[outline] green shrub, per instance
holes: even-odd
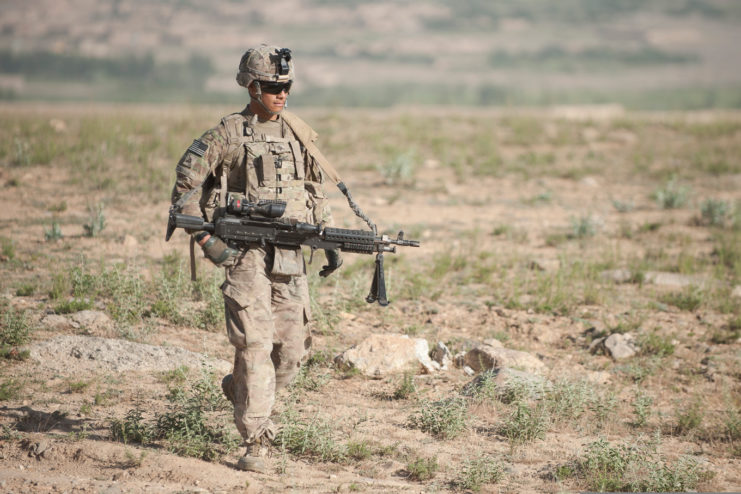
[[[434,477],[439,468],[438,462],[436,457],[418,457],[406,465],[406,469],[409,479],[419,481],[425,481]]]
[[[653,399],[642,391],[638,390],[635,393],[632,405],[635,418],[633,425],[640,427],[645,425],[652,412],[651,407],[653,404]]]
[[[622,445],[613,445],[601,438],[587,446],[587,450],[583,456],[557,468],[556,477],[560,479],[571,478],[581,479],[588,490],[603,492],[673,492],[693,490],[703,481],[712,478],[712,472],[703,468],[694,457],[682,456],[675,462],[668,461],[657,452],[658,443],[639,444],[630,446]]]
[[[0,306],[5,311],[0,320],[0,357],[7,359],[20,360],[25,360],[29,355],[29,350],[19,350],[18,347],[24,345],[30,341],[30,337],[31,327],[23,311],[18,312],[11,306]]]
[[[438,401],[422,401],[417,413],[412,415],[409,420],[411,425],[421,430],[443,439],[450,439],[455,437],[462,433],[468,426],[468,408],[466,400],[461,397],[454,397]]]
[[[74,298],[57,304],[53,310],[58,314],[66,314],[75,313],[80,311],[92,309],[94,305],[92,301],[87,299],[80,299]]]
[[[111,424],[109,429],[111,433],[111,437],[116,441],[122,442],[126,444],[131,443],[147,444],[152,438],[153,432],[152,427],[146,424],[143,418],[143,410],[139,407],[136,408],[129,410],[123,420],[114,419]]]
[[[723,226],[728,218],[730,217],[733,209],[731,204],[729,202],[721,200],[707,199],[701,203],[700,209],[703,222],[711,226]]]
[[[515,446],[538,439],[544,439],[549,423],[549,418],[545,407],[538,405],[533,408],[527,404],[521,402],[517,404],[516,408],[508,418],[501,426],[499,432],[509,440],[511,445]]]
[[[188,391],[178,388],[171,389],[169,396],[172,402],[167,411],[156,415],[151,423],[144,422],[142,409],[138,407],[129,411],[123,420],[114,420],[111,425],[111,434],[114,439],[125,442],[138,442],[143,444],[156,443],[163,440],[171,452],[183,456],[193,457],[209,461],[213,461],[237,448],[241,441],[232,434],[227,426],[223,412],[231,409],[231,405],[225,399],[219,386],[214,383],[213,375],[205,371],[200,379],[193,383]]]
[[[404,376],[392,395],[392,398],[397,400],[404,399],[408,398],[417,392],[417,389],[414,380],[414,374],[407,371]]]
[[[347,448],[336,442],[333,436],[335,427],[327,420],[322,419],[316,416],[309,420],[303,419],[293,407],[289,406],[281,415],[281,428],[273,443],[284,453],[289,452],[300,457],[332,462],[340,462],[346,460],[348,453]]]
[[[18,380],[14,379],[4,380],[5,381],[0,382],[0,401],[5,401],[14,400],[18,398],[20,394],[22,388],[22,384]]]
[[[483,456],[465,461],[461,469],[461,473],[456,483],[460,488],[475,492],[479,492],[484,484],[491,484],[500,481],[504,476],[504,469],[500,462],[488,455]]]
[[[677,422],[676,432],[679,434],[687,434],[700,427],[704,418],[704,413],[702,405],[699,401],[695,401],[688,406],[684,404],[676,409],[676,415],[675,415]]]
[[[658,204],[664,209],[675,209],[683,207],[688,202],[690,190],[688,186],[682,186],[678,184],[676,178],[672,178],[661,188],[657,189],[654,193],[654,197]]]
[[[690,311],[691,312],[697,310],[703,303],[703,295],[701,290],[693,287],[689,287],[680,292],[671,292],[664,294],[660,297],[660,301],[667,304],[672,305],[682,310]]]
[[[671,355],[674,353],[675,347],[671,336],[662,336],[655,331],[639,336],[638,343],[642,354],[654,356],[659,358]]]

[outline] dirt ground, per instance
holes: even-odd
[[[561,492],[594,488],[585,477],[557,475],[558,467],[585,455],[588,446],[602,437],[613,444],[629,444],[658,436],[661,460],[673,466],[680,456],[692,457],[706,473],[694,489],[701,491],[741,491],[740,439],[732,421],[741,403],[741,346],[738,335],[741,275],[732,212],[715,226],[704,223],[700,206],[710,198],[733,206],[741,201],[740,114],[627,114],[618,108],[475,112],[449,119],[449,110],[308,111],[301,114],[320,130],[322,147],[339,168],[355,198],[384,232],[402,229],[423,246],[386,256],[390,307],[369,306],[361,300],[370,285],[373,258],[346,253],[344,274],[319,281],[316,260],[309,269],[316,302],[313,355],[330,355],[307,373],[321,384],[281,395],[275,415],[285,412],[289,402],[302,417],[330,421],[335,442],[362,441],[388,451],[342,461],[322,461],[307,455],[273,450],[267,475],[237,471],[238,450],[209,461],[177,455],[163,442],[145,445],[113,441],[110,424],[138,405],[151,417],[167,407],[168,382],[163,378],[162,359],[172,358],[172,370],[191,358],[189,379],[197,379],[201,354],[221,373],[233,356],[224,331],[142,311],[134,320],[116,316],[125,302],[101,295],[89,308],[109,316],[96,323],[76,323],[58,307],[71,294],[51,295],[55,283],[81,266],[96,274],[117,263],[140,278],[148,304],[161,295],[149,291],[166,259],[178,258],[183,276],[187,276],[187,242],[184,233],[165,244],[164,235],[174,166],[182,149],[218,118],[223,109],[182,107],[92,107],[5,105],[0,110],[4,146],[0,152],[0,221],[4,252],[0,266],[5,332],[12,314],[23,314],[30,329],[29,359],[0,359],[3,400],[0,404],[0,492],[470,492],[460,482],[467,461],[488,455],[502,464],[502,478],[479,486],[482,492]],[[549,423],[544,436],[515,446],[499,429],[514,409],[501,402],[470,403],[468,426],[457,437],[442,439],[409,424],[422,401],[456,396],[472,378],[460,368],[415,376],[416,394],[406,399],[390,399],[403,378],[398,374],[375,380],[333,368],[331,358],[372,333],[404,333],[464,351],[492,337],[545,363],[545,378],[588,382],[594,395],[614,394],[614,410],[607,420],[597,421],[591,411]],[[33,348],[62,336],[80,336],[83,348],[98,337],[194,352],[168,358],[141,347],[117,347],[111,353],[145,352],[134,368],[114,367],[100,356],[82,360],[71,350],[34,355]],[[592,335],[631,332],[644,344],[636,356],[620,361],[588,350]],[[673,180],[688,187],[689,201],[674,209],[660,206],[656,191]],[[361,228],[338,191],[329,194],[337,226]],[[438,470],[430,479],[415,480],[409,464],[419,457],[436,458]],[[105,204],[105,228],[93,237],[85,234],[95,204]],[[647,422],[636,424],[636,395],[652,397]],[[177,309],[192,314],[204,310],[204,302],[185,301]],[[700,420],[689,425],[681,420],[698,403]],[[206,278],[215,271],[201,259],[198,273]],[[96,125],[104,143],[88,143]],[[53,242],[53,222],[60,226],[62,237]],[[66,320],[52,326],[49,315],[62,315]],[[630,269],[627,280],[608,273]],[[708,171],[707,160],[726,166]],[[51,157],[32,152],[43,148]]]

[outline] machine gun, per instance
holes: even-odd
[[[404,239],[404,234],[400,231],[395,239],[385,235],[377,235],[372,231],[324,227],[282,218],[287,204],[282,201],[261,201],[257,204],[238,199],[232,199],[227,206],[225,214],[210,223],[199,217],[178,213],[171,209],[167,230],[166,241],[170,238],[176,227],[194,231],[206,231],[220,238],[228,244],[247,245],[273,245],[279,247],[298,247],[304,244],[312,249],[312,259],[314,250],[322,249],[365,254],[376,254],[375,270],[370,291],[366,299],[367,303],[377,302],[382,306],[388,305],[383,266],[383,253],[387,252],[396,253],[396,246],[420,247],[419,241]]]

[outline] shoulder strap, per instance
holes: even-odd
[[[314,143],[318,135],[312,128],[297,116],[290,112],[284,110],[281,114],[281,116],[291,129],[299,140],[306,148],[309,153],[316,161],[331,181],[337,184],[343,183],[336,169],[322,153]]]

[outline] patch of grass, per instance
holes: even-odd
[[[152,439],[153,435],[152,427],[145,422],[143,416],[143,408],[137,407],[128,411],[126,415],[122,420],[114,419],[109,428],[113,440],[125,443],[135,443],[146,444]]]
[[[466,460],[461,467],[461,472],[459,477],[455,482],[456,485],[463,489],[475,492],[480,492],[482,485],[496,483],[504,478],[504,469],[501,463],[493,457],[489,455],[483,455],[473,459]]]
[[[733,208],[730,202],[721,200],[711,199],[706,199],[700,204],[701,219],[703,223],[712,226],[722,227],[730,217],[733,211]]]
[[[91,381],[80,380],[76,381],[67,381],[68,391],[71,393],[82,393],[91,385]]]
[[[689,199],[690,189],[688,186],[679,185],[676,177],[672,177],[663,187],[657,189],[654,193],[654,198],[662,209],[677,209],[686,205]]]
[[[641,335],[638,339],[638,344],[643,355],[651,355],[660,358],[674,354],[675,346],[672,342],[673,338],[670,336],[665,336],[658,334],[656,330]]]
[[[416,394],[417,390],[414,380],[414,374],[410,372],[406,372],[403,377],[391,396],[396,400],[407,399],[412,395]]]
[[[334,425],[329,421],[316,416],[308,420],[302,418],[293,406],[288,406],[281,415],[281,428],[273,443],[284,453],[291,453],[298,457],[330,462],[343,462],[346,458],[349,451],[334,439]]]
[[[702,291],[697,288],[689,287],[679,292],[671,292],[663,294],[658,299],[663,303],[674,306],[682,310],[693,312],[702,306],[704,299]]]
[[[408,463],[406,467],[407,476],[410,480],[421,481],[431,480],[436,474],[439,469],[439,465],[436,456],[431,457],[418,457]]]
[[[376,167],[388,185],[408,185],[413,182],[416,169],[416,164],[418,160],[416,152],[412,151],[402,153],[398,154],[381,166]]]
[[[6,237],[0,237],[0,251],[3,257],[9,260],[14,260],[16,253],[14,240]]]
[[[676,409],[675,417],[677,422],[676,429],[676,433],[683,435],[688,434],[698,429],[702,424],[705,415],[702,404],[697,400],[688,405],[684,404]]]
[[[357,461],[361,461],[365,460],[369,458],[373,455],[373,450],[370,444],[365,440],[360,441],[349,441],[347,444],[347,456],[352,459]]]
[[[549,419],[547,411],[544,406],[538,405],[532,406],[526,403],[520,402],[512,413],[500,426],[499,433],[508,439],[513,447],[539,439],[544,439],[549,425]]]
[[[289,386],[289,388],[293,393],[303,391],[318,391],[329,381],[330,377],[328,373],[320,371],[318,367],[316,366],[303,365],[294,379]]]
[[[89,214],[88,222],[83,225],[86,237],[96,237],[106,228],[106,221],[103,204],[101,202],[95,206],[88,206]]]
[[[597,393],[586,381],[574,381],[565,379],[561,379],[554,382],[547,390],[544,399],[544,405],[547,412],[553,422],[570,421],[574,421],[583,415],[588,408],[590,397]]]
[[[600,224],[592,215],[585,215],[587,216],[573,217],[570,219],[571,223],[571,238],[581,239],[591,237],[592,237],[596,234]]]
[[[20,397],[23,386],[21,382],[16,379],[10,379],[0,382],[0,401],[6,401],[15,400]]]
[[[26,283],[16,288],[16,296],[21,297],[25,297],[34,295],[36,291],[36,285],[32,283]]]
[[[230,428],[226,425],[227,417],[226,411],[232,408],[224,397],[219,386],[215,384],[213,375],[209,372],[204,372],[200,379],[194,382],[189,389],[171,389],[169,395],[172,403],[164,413],[157,414],[149,424],[143,419],[143,411],[140,407],[130,410],[123,420],[114,420],[110,428],[113,439],[125,442],[135,442],[146,444],[163,441],[171,452],[183,456],[193,457],[209,461],[213,461],[236,449],[241,441],[230,432]]]
[[[5,311],[0,320],[0,357],[5,359],[20,360],[25,360],[29,355],[29,350],[21,350],[17,347],[24,345],[30,341],[31,326],[27,319],[24,311],[17,311],[11,306],[2,304],[0,307]]]
[[[54,309],[55,313],[60,314],[66,314],[75,313],[80,311],[92,309],[94,306],[92,300],[84,299],[73,298],[57,304]]]
[[[653,399],[643,391],[637,390],[634,395],[632,406],[635,419],[632,425],[636,427],[641,427],[647,424],[648,420],[652,413],[651,407],[653,404]]]
[[[712,478],[712,472],[703,468],[695,457],[681,456],[676,462],[670,462],[657,452],[658,443],[648,443],[628,445],[613,445],[602,438],[588,445],[583,456],[557,468],[556,477],[560,479],[578,478],[589,491],[608,492],[675,492],[693,490],[702,482]]]
[[[64,236],[62,232],[59,224],[57,220],[53,220],[49,228],[44,230],[44,237],[47,242],[55,242],[63,238]]]
[[[467,401],[461,397],[454,397],[438,401],[430,401],[426,400],[422,401],[418,411],[409,418],[410,425],[442,439],[450,439],[459,435],[468,428],[468,408]]]

